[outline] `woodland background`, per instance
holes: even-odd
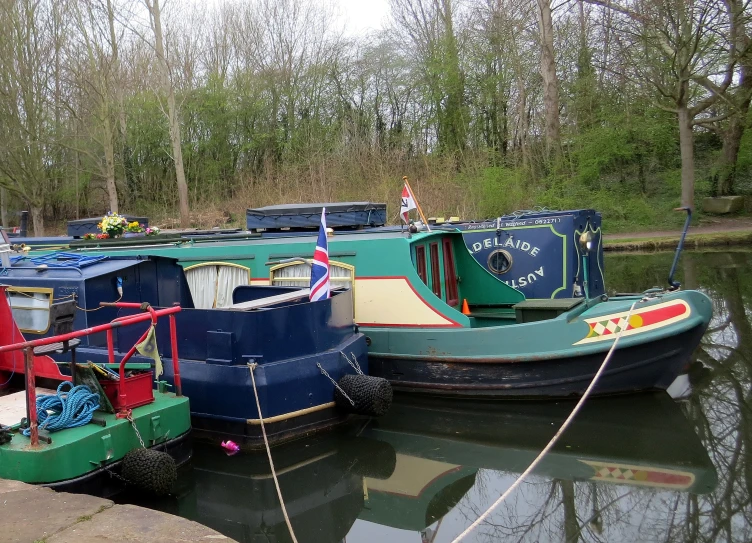
[[[602,211],[609,230],[654,228],[682,222],[670,209],[703,196],[752,193],[752,137],[746,130],[752,89],[749,0],[390,0],[391,20],[383,31],[352,38],[339,26],[332,7],[315,0],[218,1],[207,5],[171,0],[163,5],[157,0],[0,0],[0,179],[3,225],[16,224],[18,210],[30,209],[35,234],[59,230],[63,220],[102,214],[108,209],[148,216],[160,226],[244,224],[244,208],[286,202],[364,200],[387,202],[396,218],[402,176],[406,174],[428,215],[482,218],[539,206],[562,209],[592,207]]]

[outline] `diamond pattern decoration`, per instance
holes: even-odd
[[[594,337],[605,336],[619,333],[622,329],[627,330],[634,328],[631,324],[628,323],[625,317],[611,319],[590,323],[590,331],[587,337]]]
[[[623,470],[617,467],[611,467],[605,466],[596,472],[596,478],[610,479],[629,480],[636,478],[641,480],[644,479],[644,472],[638,471],[636,472],[631,469],[627,469]]]

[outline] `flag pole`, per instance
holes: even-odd
[[[415,203],[420,216],[428,231],[431,232],[430,226],[424,215],[420,205],[409,183],[407,176],[403,176],[403,180],[405,183]]]

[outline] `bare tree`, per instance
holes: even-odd
[[[188,189],[183,161],[180,120],[176,102],[174,85],[171,79],[170,67],[165,52],[164,41],[159,0],[143,0],[149,12],[151,25],[154,35],[154,46],[157,58],[162,92],[167,96],[167,115],[172,152],[179,198],[180,220],[181,226],[185,228],[190,226]]]
[[[0,185],[19,196],[30,208],[35,235],[44,236],[44,209],[50,180],[48,167],[51,142],[54,125],[54,117],[51,113],[48,90],[51,86],[55,57],[50,25],[52,18],[49,13],[50,4],[32,0],[0,1],[0,136],[4,144],[0,148]]]

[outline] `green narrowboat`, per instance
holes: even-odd
[[[187,398],[179,394],[153,390],[152,372],[125,365],[127,356],[121,361],[118,372],[109,370],[110,377],[98,381],[90,365],[70,363],[71,375],[64,375],[49,354],[62,351],[75,352],[80,337],[97,333],[106,334],[111,343],[113,330],[149,320],[155,325],[157,318],[181,311],[177,307],[136,315],[92,328],[26,341],[14,320],[6,295],[7,286],[0,287],[0,374],[10,376],[0,387],[0,478],[47,486],[62,490],[110,496],[123,489],[126,482],[158,493],[168,491],[176,467],[188,461],[191,455],[189,402]],[[55,314],[63,315],[62,321],[69,321],[65,305],[75,305],[73,301],[59,302],[44,310],[32,295],[23,313],[25,319],[53,328],[62,323],[53,321]]]
[[[468,396],[519,397],[559,397],[583,394],[618,335],[619,346],[593,392],[600,395],[667,388],[681,372],[710,322],[712,311],[710,298],[697,291],[655,290],[631,296],[526,300],[521,292],[496,279],[468,251],[459,230],[410,233],[393,231],[345,234],[329,237],[329,252],[332,286],[353,289],[355,319],[369,344],[370,374],[388,378],[396,389]],[[91,244],[77,249],[88,254],[157,255],[175,258],[183,265],[197,307],[222,307],[231,305],[233,288],[247,283],[308,287],[316,236],[297,235],[227,240],[204,238],[169,240],[163,243],[147,239],[143,245]]]

